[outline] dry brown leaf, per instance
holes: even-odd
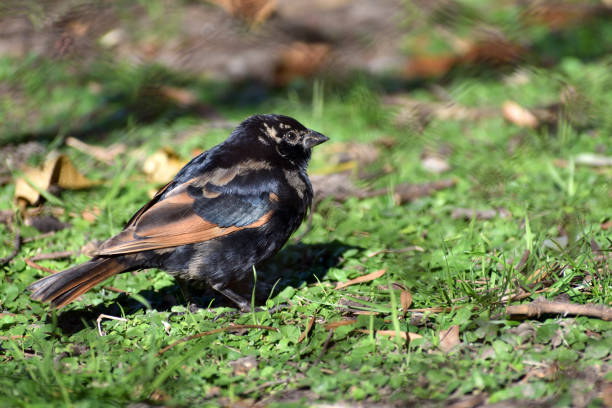
[[[90,223],[92,223],[96,221],[97,217],[101,214],[101,210],[97,207],[92,207],[94,208],[89,208],[82,211],[81,215],[84,220]]]
[[[341,282],[337,284],[335,289],[338,290],[352,285],[371,281],[380,277],[386,273],[386,269],[381,269],[366,275],[363,275],[357,278],[350,280],[346,282]]]
[[[412,304],[412,295],[410,291],[406,289],[403,289],[400,296],[400,301],[403,311],[404,315],[405,315]]]
[[[66,189],[81,189],[91,187],[100,184],[100,182],[89,180],[79,172],[66,155],[51,152],[42,167],[24,169],[24,176],[17,179],[15,183],[15,191],[14,196],[16,200],[31,206],[40,200],[40,194],[29,182],[33,183],[42,191],[46,191],[53,186],[57,186]]]
[[[600,225],[601,229],[603,230],[607,230],[611,228],[612,228],[612,220],[609,220],[601,224]]]
[[[393,289],[399,290],[401,291],[400,298],[400,302],[403,312],[404,317],[412,303],[412,295],[410,291],[403,285],[399,283],[395,282],[394,281],[391,285]]]
[[[297,343],[301,343],[307,336],[308,334],[311,330],[315,322],[316,318],[316,314],[314,314],[309,321],[305,329],[302,333],[298,339]]]
[[[314,43],[294,42],[284,51],[281,54],[275,68],[275,83],[280,86],[286,85],[296,78],[303,78],[311,76],[320,70],[329,55],[331,48],[329,44],[318,42]]]
[[[73,137],[68,137],[66,140],[66,145],[70,146],[103,162],[110,165],[119,154],[123,154],[126,150],[126,146],[120,142],[107,147],[97,146],[85,143],[80,140]]]
[[[540,124],[537,118],[532,112],[516,103],[512,101],[505,101],[502,107],[502,113],[504,118],[508,121],[520,127],[535,128]]]
[[[276,9],[276,0],[207,0],[210,2],[222,8],[230,14],[245,21],[251,25],[256,25],[266,20]]]
[[[409,332],[399,331],[399,336],[405,340],[413,340],[422,338],[422,336],[416,333]],[[378,336],[395,337],[396,335],[396,331],[394,330],[378,330],[374,333]],[[369,333],[370,331],[366,329],[361,329],[356,331],[363,333]]]
[[[157,151],[143,162],[143,170],[150,181],[160,184],[164,184],[172,180],[175,175],[187,162],[180,159],[176,153],[171,149],[165,148]]]
[[[440,331],[439,336],[440,341],[439,346],[443,352],[448,353],[456,346],[460,343],[459,334],[459,325],[455,325],[450,327],[450,328],[446,330]]]
[[[403,74],[407,79],[420,78],[433,78],[441,76],[447,73],[460,59],[457,55],[450,55],[424,55],[411,58],[404,67]]]
[[[159,88],[160,94],[172,101],[175,102],[180,106],[187,106],[195,104],[198,102],[198,98],[196,94],[192,91],[188,89],[184,88],[175,87],[169,86],[163,86]]]
[[[344,320],[333,322],[328,323],[324,326],[326,330],[333,330],[337,328],[338,327],[355,324],[358,321],[355,319],[351,319],[347,320]]]

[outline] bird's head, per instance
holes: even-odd
[[[290,161],[297,165],[305,167],[311,155],[311,149],[316,146],[330,139],[324,135],[307,128],[296,120],[288,116],[271,114],[252,116],[243,121],[239,127],[245,130],[247,134],[255,139],[251,141],[257,144],[267,151],[274,152],[282,158]]]

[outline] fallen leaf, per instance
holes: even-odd
[[[286,49],[281,54],[276,64],[274,76],[275,83],[280,86],[288,85],[294,78],[304,78],[309,77],[319,71],[327,59],[331,49],[330,45],[322,42],[307,43],[303,42],[294,42]]]
[[[421,164],[423,168],[427,171],[432,173],[439,174],[450,170],[450,166],[446,159],[437,155],[430,155],[428,154],[421,159]]]
[[[611,228],[612,228],[612,220],[609,220],[601,224],[600,225],[601,229],[603,230],[607,230]]]
[[[406,289],[403,289],[400,295],[400,301],[403,311],[405,315],[412,304],[412,295],[410,291]]]
[[[207,0],[210,2],[222,8],[230,14],[245,21],[251,25],[256,25],[265,21],[276,9],[276,0]]]
[[[340,282],[337,284],[335,289],[338,290],[352,285],[371,281],[380,277],[386,273],[386,269],[381,269],[366,275],[363,275],[357,278],[350,280],[346,282]]]
[[[142,167],[144,172],[150,181],[160,184],[164,184],[172,180],[175,175],[187,162],[180,159],[175,152],[168,148],[164,148],[157,151],[145,160]]]
[[[447,73],[452,67],[456,65],[460,58],[458,55],[443,54],[441,55],[422,55],[411,58],[406,64],[403,70],[403,76],[408,79],[421,78],[434,78],[439,77]]]
[[[338,327],[355,324],[358,321],[355,319],[351,319],[347,320],[344,320],[333,322],[328,323],[324,326],[326,330],[333,330],[337,328]]]
[[[66,140],[66,145],[70,146],[107,164],[113,164],[115,159],[119,154],[123,154],[126,150],[126,146],[120,142],[107,147],[97,146],[85,143],[73,137],[68,137]]]
[[[88,188],[100,184],[100,182],[90,180],[81,174],[71,162],[68,156],[52,152],[48,156],[42,167],[32,168],[25,168],[23,172],[23,176],[18,178],[15,183],[15,191],[14,196],[17,201],[29,205],[36,204],[40,199],[41,195],[38,190],[44,191],[48,191],[50,187],[56,186],[65,189],[79,189]],[[30,183],[38,187],[34,188]]]
[[[95,222],[98,217],[101,213],[101,209],[97,207],[93,207],[93,208],[83,210],[81,214],[82,218],[86,221],[90,223],[91,223]]]
[[[308,334],[311,330],[314,324],[316,318],[316,314],[314,314],[309,321],[305,329],[302,333],[298,339],[297,343],[301,343],[307,336]]]
[[[512,101],[505,101],[502,107],[502,113],[504,118],[508,121],[520,127],[535,128],[539,125],[539,121],[533,113],[527,109]]]
[[[184,88],[175,87],[169,86],[163,86],[158,89],[160,94],[172,101],[176,102],[180,106],[187,106],[195,104],[198,102],[198,98],[196,94],[192,91],[188,89]]]
[[[398,332],[400,337],[406,340],[413,340],[422,338],[422,336],[416,333],[408,332],[401,331],[397,332],[394,330],[378,330],[374,333],[378,336],[395,337]],[[369,333],[370,331],[365,329],[361,329],[357,332],[364,333]]]
[[[450,327],[450,328],[446,330],[440,331],[439,336],[440,341],[439,346],[443,352],[448,353],[456,346],[460,343],[459,334],[459,325],[455,325]]]

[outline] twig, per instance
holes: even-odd
[[[2,258],[0,258],[0,266],[2,266],[6,264],[16,257],[21,247],[21,241],[20,230],[18,226],[16,226],[15,229],[15,235],[13,247],[13,251],[6,257]]]
[[[63,251],[59,252],[55,252],[36,255],[29,258],[32,261],[49,260],[65,258],[71,257],[75,253],[72,251]]]
[[[103,286],[103,288],[116,293],[128,293],[128,292],[112,286]]]
[[[97,319],[97,323],[98,331],[100,336],[104,336],[107,334],[102,330],[101,325],[102,318],[103,319],[108,319],[121,321],[125,322],[129,321],[125,318],[117,317],[112,315],[100,314]]]
[[[510,315],[524,315],[530,317],[534,316],[538,317],[542,314],[582,315],[594,317],[608,321],[612,320],[612,308],[601,304],[584,304],[586,305],[549,301],[541,297],[527,304],[507,306],[505,311]]]
[[[161,349],[155,356],[159,356],[177,345],[185,342],[212,334],[228,331],[243,329],[254,328],[269,330],[274,331],[278,331],[278,329],[270,326],[258,325],[230,325],[230,326],[219,328],[196,334],[184,337]]]
[[[315,322],[316,318],[316,310],[315,312],[309,321],[305,329],[302,333],[298,339],[297,343],[301,343],[308,335],[312,328]]]
[[[29,258],[25,258],[24,260],[26,264],[33,268],[52,274],[54,274],[58,272],[54,270],[40,265],[33,261]]]
[[[515,269],[516,269],[517,272],[522,273],[523,270],[525,266],[530,255],[530,251],[527,249],[526,248],[520,260]]]
[[[328,333],[328,335],[323,345],[320,353],[317,359],[314,363],[313,365],[318,365],[320,362],[323,356],[327,351],[329,347],[329,345],[333,336],[334,331],[331,328]]]

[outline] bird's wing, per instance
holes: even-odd
[[[111,255],[174,247],[182,245],[206,241],[248,228],[256,228],[265,224],[273,214],[278,201],[278,196],[264,188],[245,189],[240,186],[232,186],[230,182],[224,186],[212,185],[208,183],[202,186],[202,179],[197,177],[171,189],[162,199],[159,194],[134,216],[123,231],[114,237],[104,242],[98,251],[98,255]]]

